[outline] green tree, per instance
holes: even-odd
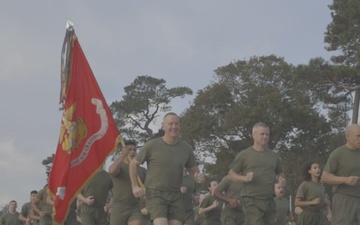
[[[123,137],[129,139],[133,139],[141,143],[142,143],[151,138],[156,134],[150,126],[153,122],[154,123],[160,112],[166,112],[172,110],[171,102],[174,98],[179,97],[183,98],[187,95],[192,95],[192,90],[187,87],[182,87],[166,88],[166,80],[156,78],[149,76],[139,76],[129,85],[124,88],[125,93],[122,100],[113,102],[110,107],[114,118]]]
[[[326,49],[329,51],[333,51],[340,54],[331,57],[331,61],[337,65],[340,65],[336,73],[330,76],[329,77],[334,87],[344,89],[351,93],[354,93],[353,102],[353,108],[352,123],[357,123],[358,121],[360,94],[360,71],[359,73],[360,63],[360,2],[352,0],[334,0],[332,5],[328,6],[331,10],[332,22],[327,26],[327,30],[325,34],[325,43],[327,43]]]
[[[47,157],[47,158],[42,160],[42,165],[44,165],[46,169],[46,172],[47,176],[50,172],[53,164],[53,159],[54,161],[55,154],[51,154],[53,155]]]
[[[321,108],[327,111],[328,116],[330,117],[334,127],[342,127],[342,125],[348,123],[349,119],[346,113],[352,109],[352,94],[353,90],[340,80],[352,72],[353,68],[346,67],[341,65],[335,65],[326,61],[321,58],[314,58],[306,65],[301,65],[297,66],[297,76],[301,78],[301,82],[308,87],[308,96],[312,98],[317,104],[321,104]]]
[[[271,129],[271,138],[269,146],[280,154],[288,177],[288,185],[294,190],[300,182],[298,178],[299,173],[297,165],[302,165],[305,161],[313,159],[323,163],[334,146],[329,146],[330,141],[338,136],[338,131],[343,129],[344,124],[340,122],[332,123],[333,118],[328,114],[336,109],[321,111],[324,104],[320,104],[318,96],[312,88],[315,84],[302,78],[302,74],[306,73],[303,67],[297,67],[287,63],[281,57],[271,56],[253,57],[248,60],[236,61],[215,70],[216,76],[214,82],[199,92],[194,101],[182,115],[182,136],[195,147],[197,155],[214,159],[215,163],[211,162],[205,163],[205,172],[213,176],[222,177],[228,173],[230,164],[240,151],[252,145],[251,131],[254,124],[258,122],[265,122]],[[346,117],[346,110],[337,113]]]
[[[0,205],[0,219],[1,217],[1,216],[7,212],[8,212],[8,208],[9,206],[10,205],[6,204],[2,207]]]

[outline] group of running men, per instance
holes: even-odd
[[[137,155],[136,142],[128,141],[120,156],[110,166],[108,172],[100,170],[84,188],[72,205],[65,224],[109,225],[193,225],[198,223],[201,217],[201,225],[281,225],[290,224],[312,225],[325,224],[325,220],[330,220],[332,225],[360,225],[360,146],[360,125],[352,124],[345,130],[346,144],[334,150],[327,161],[323,172],[318,162],[309,162],[304,166],[303,175],[304,180],[299,187],[295,199],[295,211],[298,215],[296,222],[289,208],[289,201],[283,197],[284,188],[286,181],[280,158],[276,153],[268,148],[270,129],[265,123],[254,124],[252,131],[253,145],[239,153],[229,167],[229,173],[220,182],[214,181],[208,182],[209,194],[196,197],[196,183],[203,183],[205,178],[198,169],[192,147],[180,138],[180,117],[174,113],[169,113],[164,116],[162,127],[164,136],[147,141]],[[40,225],[52,225],[51,215],[52,201],[48,196],[45,187],[37,193],[32,193],[31,207],[34,215],[38,216]],[[331,202],[325,191],[324,184],[333,185],[333,196]],[[34,217],[28,217],[22,212],[18,216],[22,221],[35,222]],[[0,221],[0,225],[14,225],[7,222],[12,217],[5,214]],[[200,203],[196,211],[193,206],[194,201]],[[147,163],[147,170],[139,165]]]

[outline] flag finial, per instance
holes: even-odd
[[[66,24],[66,29],[72,29],[74,25],[74,23],[69,20],[68,18]]]

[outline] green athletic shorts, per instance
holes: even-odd
[[[201,224],[202,225],[221,225],[221,221],[212,221],[208,219],[209,220],[205,219]]]
[[[296,223],[300,225],[324,225],[324,212],[320,210],[306,209],[304,209],[298,217]]]
[[[111,210],[110,219],[110,225],[127,225],[129,221],[138,220],[143,221],[143,216],[140,211],[139,207],[137,206],[138,205],[130,207],[112,206]]]
[[[276,204],[274,199],[273,198],[269,199],[257,199],[250,197],[242,197],[241,200],[244,214],[244,218],[245,224],[253,224],[272,225],[275,223],[276,209]]]
[[[188,211],[185,211],[185,216],[183,220],[183,224],[190,225],[195,225],[194,210],[192,209]]]
[[[346,195],[338,193],[333,194],[332,205],[332,214],[331,223],[332,225],[355,224],[359,224],[360,218],[360,197]]]
[[[177,220],[182,222],[185,216],[182,199],[182,195],[180,191],[176,192],[160,191],[158,190],[146,189],[146,202],[148,211],[151,216],[152,221],[157,218],[167,218],[170,220]]]
[[[96,207],[84,205],[81,205],[80,216],[81,220],[81,224],[92,225],[109,225],[109,222],[107,217],[107,213],[105,212],[103,207]]]
[[[244,215],[242,210],[230,208],[229,207],[225,207],[222,213],[222,225],[243,225],[244,223]]]

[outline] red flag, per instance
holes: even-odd
[[[88,181],[95,175],[98,169],[102,167],[108,155],[115,150],[120,136],[117,127],[107,104],[104,98],[88,63],[75,34],[72,28],[66,32],[65,44],[68,51],[65,65],[69,73],[63,81],[61,102],[64,104],[59,141],[50,175],[48,188],[50,196],[54,199],[54,209],[53,213],[54,221],[59,224],[63,224],[68,213],[69,206]]]

